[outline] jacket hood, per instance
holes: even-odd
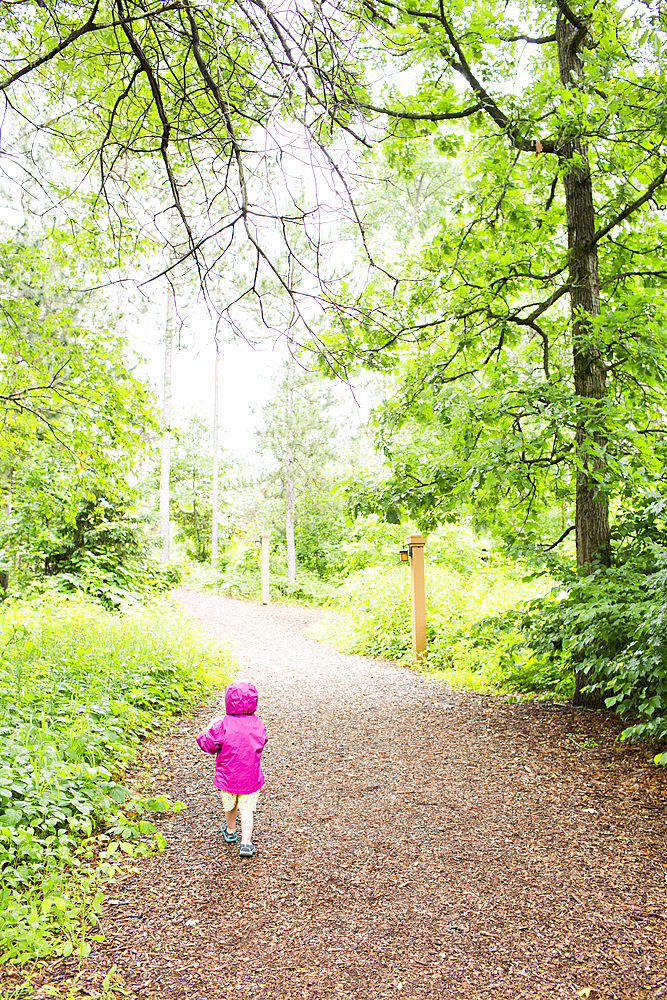
[[[256,711],[258,700],[258,692],[255,686],[252,682],[244,681],[238,681],[231,684],[225,689],[225,701],[226,711],[228,715],[248,715],[252,714]]]

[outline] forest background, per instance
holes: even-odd
[[[396,553],[410,531],[427,532],[429,667],[454,684],[563,698],[620,712],[627,737],[655,739],[658,764],[667,730],[667,530],[664,479],[666,20],[661,4],[520,4],[500,10],[485,5],[368,3],[308,8],[251,3],[3,3],[2,232],[0,454],[4,734],[1,828],[4,960],[84,950],[101,879],[113,877],[115,859],[158,842],[147,812],[170,804],[142,801],[121,783],[122,770],[142,734],[225,678],[230,656],[187,630],[159,599],[179,579],[242,597],[258,596],[257,531],[270,528],[273,597],[326,603],[338,611],[321,634],[349,650],[410,660],[409,578]],[[255,451],[220,440],[220,372],[239,341],[274,352],[272,388],[258,416]],[[208,349],[194,407],[174,395],[181,350]],[[136,354],[138,340],[161,358],[159,380]],[[141,616],[160,614],[160,642]]]

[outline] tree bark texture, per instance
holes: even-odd
[[[610,538],[608,500],[600,485],[598,475],[604,466],[603,456],[607,445],[603,409],[606,392],[606,367],[590,321],[600,315],[600,293],[597,247],[595,243],[595,214],[591,176],[587,146],[575,137],[566,143],[560,156],[565,165],[564,184],[568,232],[570,294],[575,392],[579,399],[579,413],[576,432],[578,466],[576,488],[576,530],[577,564],[581,572],[588,573],[595,559],[608,566],[610,559]],[[582,32],[560,14],[557,25],[557,34],[560,74],[563,85],[571,89],[579,87],[583,68],[577,50],[582,41]]]
[[[610,536],[608,497],[600,485],[599,475],[604,466],[604,455],[607,443],[603,410],[606,391],[606,368],[592,323],[600,314],[600,291],[597,247],[595,241],[595,213],[592,182],[587,146],[576,137],[565,143],[560,160],[565,164],[564,183],[568,236],[570,296],[573,351],[574,386],[579,408],[576,431],[577,464],[575,513],[577,565],[581,574],[589,574],[596,562],[610,565]],[[572,24],[561,14],[556,22],[560,77],[564,86],[572,89],[580,86],[583,69],[577,50],[585,38],[586,31]],[[604,707],[604,692],[582,692],[591,679],[578,670],[575,658],[575,688],[573,704],[594,708]]]

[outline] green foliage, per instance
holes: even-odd
[[[315,374],[297,367],[293,380],[293,410],[290,421],[287,414],[286,402],[288,389],[288,380],[287,376],[277,383],[274,398],[262,407],[263,423],[258,433],[258,448],[262,454],[270,454],[276,463],[278,476],[284,476],[284,461],[288,440],[291,440],[294,453],[296,481],[300,483],[317,481],[322,467],[335,460],[341,442],[339,437],[330,432],[338,416],[339,402],[335,396],[330,385]]]
[[[171,512],[172,518],[179,526],[174,540],[183,544],[188,557],[202,563],[210,561],[211,547],[212,507],[211,493],[212,487],[212,462],[211,431],[206,421],[199,416],[191,415],[186,423],[173,450],[170,470]],[[218,505],[224,510],[224,501]]]
[[[453,160],[448,160],[442,155],[445,151],[428,138],[416,138],[409,142],[395,138],[389,139],[373,152],[362,157],[360,169],[365,181],[359,184],[357,210],[363,218],[365,240],[370,246],[373,258],[393,271],[397,260],[406,255],[408,248],[413,249],[439,230],[442,217],[461,185],[460,166]],[[455,145],[463,145],[460,137]]]
[[[306,483],[299,493],[295,521],[295,545],[297,564],[307,572],[325,580],[337,576],[343,571],[345,564],[344,541],[348,527],[344,514],[343,505],[333,489],[327,489],[312,483]]]
[[[0,959],[20,962],[50,954],[87,953],[86,928],[97,921],[103,880],[113,878],[121,860],[164,843],[147,814],[170,807],[164,796],[139,797],[121,783],[122,768],[134,758],[139,739],[152,737],[164,719],[199,701],[214,684],[224,683],[230,664],[230,653],[204,640],[191,623],[173,611],[155,607],[123,615],[107,612],[90,599],[54,595],[30,602],[5,605],[0,614]]]
[[[345,576],[359,570],[382,564],[394,565],[398,550],[403,546],[406,535],[411,531],[409,525],[389,523],[373,515],[368,516],[360,516],[347,523],[342,548],[344,555],[344,566],[341,575]]]
[[[259,549],[255,542],[258,534],[252,529],[236,532],[221,555],[217,572],[204,566],[186,567],[186,580],[194,585],[239,597],[258,600],[261,596],[261,578]],[[324,579],[300,565],[295,584],[290,583],[287,577],[286,557],[283,537],[276,533],[270,540],[270,592],[272,599],[325,605],[334,600],[335,580]]]
[[[271,550],[279,562],[286,561],[286,459],[291,454],[290,467],[295,499],[294,528],[296,562],[300,572],[326,580],[336,577],[344,568],[345,556],[342,547],[347,526],[343,502],[337,491],[337,473],[341,463],[341,452],[348,443],[339,429],[340,403],[329,386],[311,372],[304,372],[297,366],[293,378],[291,414],[288,418],[287,398],[289,377],[278,382],[272,401],[263,407],[263,423],[257,434],[257,450],[270,462],[261,477],[265,480],[264,499],[261,505],[261,523],[272,530]]]
[[[517,619],[523,635],[517,646],[528,656],[534,656],[544,670],[563,673],[574,663],[588,691],[599,696],[607,706],[632,723],[623,731],[626,738],[667,738],[667,503],[663,495],[654,492],[636,504],[635,509],[619,514],[613,533],[616,543],[612,567],[599,567],[588,576],[567,580],[558,594],[535,603],[528,614]]]
[[[497,645],[498,637],[485,623],[491,616],[507,611],[545,591],[545,582],[527,583],[520,578],[521,567],[485,549],[482,543],[464,526],[451,526],[448,530],[430,537],[427,544],[428,556],[426,570],[428,653],[427,666],[442,672],[450,683],[478,687],[504,685],[498,667]],[[392,565],[385,563],[354,572],[336,593],[340,617],[317,628],[317,635],[331,639],[347,651],[388,657],[407,662],[412,661],[410,575],[408,566],[396,565],[397,553],[394,549]]]
[[[351,521],[343,516],[343,507],[338,494],[321,495],[315,489],[305,496],[296,534],[297,548],[297,579],[294,585],[288,582],[284,527],[281,518],[281,498],[269,498],[263,509],[273,512],[266,519],[273,529],[270,539],[270,579],[271,593],[278,598],[300,599],[312,603],[328,604],[335,600],[339,583],[356,571],[368,567],[395,563],[398,551],[410,529],[407,524],[390,525],[372,516]],[[214,585],[237,596],[260,597],[260,559],[254,529],[244,531],[238,530],[228,541],[219,561],[220,575]],[[440,532],[440,544],[444,544],[445,532]]]
[[[426,552],[428,654],[426,667],[438,670],[451,684],[477,688],[489,687],[522,693],[546,692],[563,699],[574,693],[574,668],[587,691],[628,721],[623,737],[667,740],[667,499],[655,492],[635,504],[634,509],[618,513],[613,531],[615,559],[611,567],[598,566],[589,576],[578,576],[571,571],[556,587],[550,578],[531,579],[524,564],[505,558],[464,526],[450,525],[429,536]],[[393,550],[387,549],[389,559],[355,572],[337,589],[330,602],[338,604],[339,617],[316,627],[315,634],[339,644],[345,651],[384,656],[408,662],[412,659],[409,572],[407,567],[388,564]],[[656,763],[667,764],[667,753],[657,754]]]
[[[393,472],[386,482],[366,482],[351,496],[355,510],[417,520],[426,530],[465,514],[505,538],[553,543],[562,532],[545,533],[545,513],[558,508],[572,524],[577,472],[589,474],[591,487],[618,501],[659,480],[665,459],[665,330],[664,205],[665,119],[665,19],[652,9],[632,10],[612,0],[574,10],[587,27],[578,38],[577,71],[561,81],[555,28],[568,22],[557,3],[494,8],[483,0],[469,4],[379,4],[368,31],[382,36],[382,57],[409,70],[410,92],[388,85],[380,103],[389,110],[379,164],[392,152],[415,189],[436,148],[450,157],[463,142],[462,177],[440,198],[438,228],[425,231],[421,249],[407,258],[385,261],[392,277],[378,269],[349,291],[349,300],[326,332],[322,371],[337,367],[343,376],[357,363],[392,376],[376,413],[377,433]],[[592,188],[589,223],[596,236],[600,307],[578,308],[571,268],[575,232],[568,225],[564,180],[584,164],[588,155]],[[572,381],[573,354],[590,349],[601,358],[606,386],[590,396]],[[364,195],[375,203],[374,216],[391,219],[391,201],[374,181]],[[486,93],[478,113],[467,115],[465,131],[452,121],[437,123],[438,115],[472,110]],[[544,44],[532,47],[522,39],[542,36]],[[637,129],[650,143],[637,147]],[[393,228],[400,235],[407,213]],[[585,342],[572,342],[577,327]],[[431,224],[430,209],[420,217]]]
[[[0,565],[13,581],[13,589],[19,591],[53,589],[65,592],[81,591],[97,598],[108,608],[121,608],[166,590],[179,580],[177,567],[159,565],[152,559],[140,520],[123,497],[110,498],[99,494],[92,499],[82,501],[72,520],[57,510],[47,519],[39,522],[30,507],[16,507],[6,520],[1,536]]]
[[[298,574],[317,577],[322,581],[333,580],[345,572],[346,560],[345,542],[350,529],[343,502],[329,476],[324,474],[319,477],[307,477],[297,484],[295,510],[295,546]],[[270,547],[277,573],[286,572],[287,562],[285,516],[285,496],[282,482],[277,477],[273,481],[261,508],[262,521],[271,531]]]
[[[76,263],[68,260],[55,232],[36,248],[11,242],[0,243],[0,579],[3,590],[29,587],[32,580],[49,574],[52,585],[70,590],[81,589],[101,597],[110,605],[119,605],[133,592],[160,585],[159,575],[140,552],[139,531],[126,511],[133,498],[128,482],[140,454],[146,451],[158,423],[152,395],[123,361],[127,343],[104,330],[90,330],[80,322],[82,296],[69,291],[68,282],[79,279]]]
[[[41,506],[43,512],[65,511],[96,488],[110,492],[133,471],[137,456],[147,448],[147,434],[158,426],[153,396],[124,363],[125,341],[105,331],[87,329],[78,322],[76,298],[67,292],[66,274],[59,285],[52,272],[65,264],[54,245],[34,248],[7,242],[0,244],[0,408],[3,414],[0,430],[0,497]]]

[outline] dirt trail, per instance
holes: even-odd
[[[214,636],[231,637],[242,672],[260,688],[260,712],[271,738],[264,760],[267,782],[257,815],[255,859],[240,862],[237,847],[226,846],[219,835],[220,809],[212,785],[213,761],[199,752],[192,738],[223,703],[207,706],[162,743],[154,786],[186,800],[189,808],[164,820],[168,851],[142,864],[139,876],[122,884],[107,904],[103,927],[108,939],[87,961],[91,983],[115,964],[135,997],[235,998],[462,998],[659,997],[667,994],[664,933],[667,896],[662,785],[647,764],[647,752],[619,750],[601,718],[535,702],[513,706],[495,698],[455,692],[386,661],[346,656],[301,634],[322,612],[180,591],[176,599]]]

